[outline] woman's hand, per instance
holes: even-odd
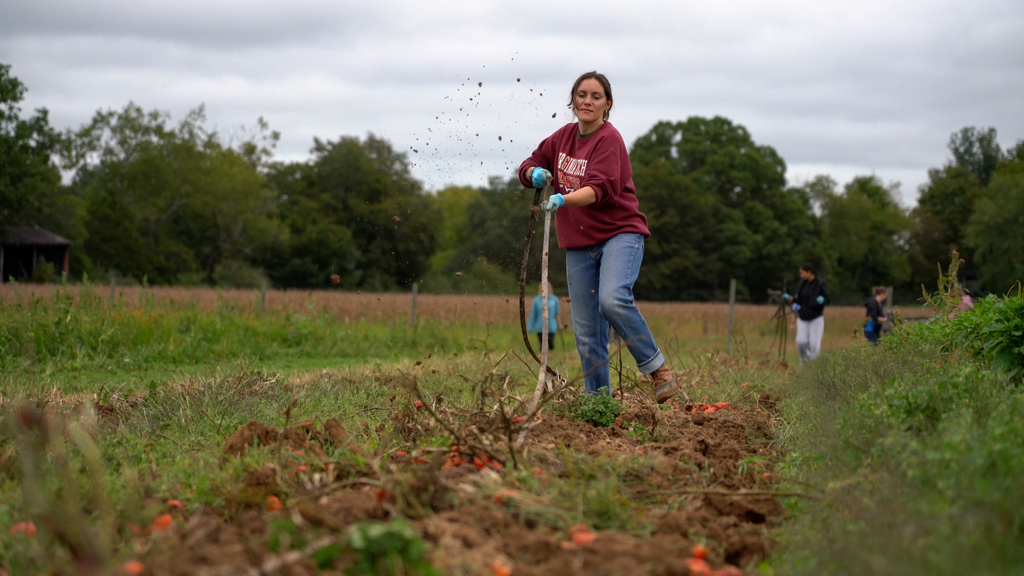
[[[552,179],[552,173],[546,169],[537,167],[533,169],[531,178],[533,186],[539,189],[543,189]]]
[[[565,200],[563,194],[557,193],[548,198],[548,200],[543,203],[542,208],[547,211],[553,213],[559,208],[565,204]]]

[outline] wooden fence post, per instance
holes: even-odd
[[[732,351],[733,330],[734,320],[734,314],[736,286],[736,278],[730,279],[729,296],[728,334],[727,343],[727,354],[731,355]]]
[[[411,327],[415,326],[416,322],[416,311],[418,288],[418,282],[412,282],[412,297],[411,312],[409,318],[409,326]]]

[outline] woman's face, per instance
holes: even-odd
[[[805,281],[810,281],[814,279],[815,275],[807,270],[800,269],[799,274],[800,278]]]
[[[578,87],[574,96],[574,111],[581,123],[591,125],[603,122],[606,114],[610,109],[612,104],[607,98],[600,82],[592,77],[582,81]]]

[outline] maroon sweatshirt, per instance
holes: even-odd
[[[563,249],[574,249],[594,246],[622,233],[635,233],[650,237],[646,216],[639,211],[627,149],[620,133],[608,122],[604,122],[596,131],[584,137],[579,136],[577,123],[569,123],[541,142],[532,155],[521,164],[518,174],[521,183],[528,188],[533,188],[532,181],[525,176],[530,167],[547,168],[554,176],[554,192],[568,195],[577,190],[589,186],[596,191],[596,202],[587,206],[577,207],[564,206],[555,213],[558,244]]]

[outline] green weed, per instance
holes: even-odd
[[[394,519],[387,523],[372,521],[357,524],[349,531],[349,545],[356,553],[356,563],[347,570],[348,574],[371,576],[428,576],[441,575],[438,571],[430,565],[426,558],[427,547],[424,541],[410,524],[401,519]]]
[[[608,394],[608,388],[603,388],[596,394],[583,394],[579,397],[574,416],[581,421],[588,422],[599,427],[608,427],[613,425],[617,416],[621,413],[621,404]]]

